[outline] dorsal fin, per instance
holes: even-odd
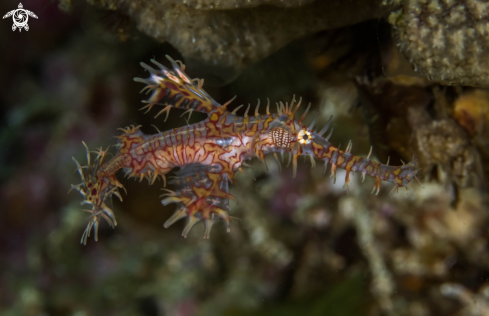
[[[221,106],[221,105],[212,98],[208,94],[202,87],[203,83],[203,79],[191,79],[184,71],[184,65],[180,62],[181,66],[169,56],[165,56],[172,64],[173,70],[170,70],[161,64],[154,60],[150,61],[159,68],[155,69],[145,63],[141,63],[141,66],[150,72],[150,76],[145,79],[135,77],[134,81],[143,83],[147,85],[142,91],[148,90],[153,92],[151,97],[142,103],[148,103],[141,110],[146,109],[147,113],[152,109],[154,105],[160,105],[164,106],[163,110],[155,116],[158,116],[161,112],[169,111],[171,107],[200,112],[205,113],[209,113]]]

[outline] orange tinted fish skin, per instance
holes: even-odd
[[[328,143],[333,130],[324,138],[332,119],[318,132],[314,132],[314,122],[307,126],[302,124],[310,105],[300,117],[295,116],[301,102],[294,99],[289,103],[278,102],[276,113],[270,113],[269,103],[266,108],[266,114],[259,114],[259,103],[251,117],[249,105],[244,116],[236,116],[236,110],[229,112],[227,108],[231,101],[221,106],[202,89],[203,80],[189,78],[185,73],[183,64],[168,57],[173,67],[172,71],[152,60],[158,69],[142,64],[151,76],[145,79],[137,78],[133,80],[146,84],[145,90],[152,93],[143,109],[149,112],[156,106],[163,107],[156,116],[175,108],[185,109],[190,114],[195,111],[207,114],[208,118],[198,123],[150,135],[142,133],[139,126],[121,127],[115,153],[111,159],[106,159],[107,150],[98,149],[96,158],[92,162],[91,153],[85,145],[87,152],[87,166],[81,166],[75,159],[82,182],[71,186],[84,196],[82,203],[91,205],[89,222],[81,240],[85,245],[93,226],[96,240],[99,221],[102,217],[114,228],[117,224],[113,211],[106,202],[114,195],[122,201],[119,190],[124,188],[115,175],[117,171],[122,169],[128,178],[147,179],[151,185],[161,176],[166,181],[165,175],[174,168],[179,168],[171,182],[176,190],[164,189],[162,205],[176,203],[176,212],[163,224],[166,228],[185,217],[186,223],[182,234],[185,238],[196,223],[204,222],[205,229],[204,238],[209,238],[212,227],[217,221],[223,221],[229,232],[229,199],[234,198],[229,193],[229,184],[245,162],[255,157],[264,160],[266,155],[271,154],[275,156],[288,154],[293,166],[293,174],[295,178],[298,156],[310,156],[313,166],[318,159],[330,164],[332,177],[336,180],[336,168],[346,169],[345,188],[350,181],[349,175],[352,170],[374,177],[376,181],[372,193],[379,193],[381,180],[395,184],[393,191],[407,185],[418,174],[414,162],[395,167],[377,163],[367,158],[351,155],[351,142],[344,152]]]

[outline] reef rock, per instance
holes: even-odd
[[[135,22],[139,30],[160,42],[168,42],[181,52],[187,63],[192,63],[192,59],[216,67],[227,67],[238,71],[253,63],[266,57],[295,39],[305,35],[324,30],[333,29],[355,24],[367,20],[380,17],[387,10],[380,0],[355,0],[346,2],[341,0],[318,1],[306,0],[280,1],[282,0],[238,1],[185,0],[181,1],[173,0],[88,0],[88,2],[97,6],[127,14]]]
[[[421,74],[438,83],[453,85],[463,85],[489,87],[489,56],[487,52],[489,48],[489,2],[482,0],[405,0],[401,10],[391,14],[389,21],[393,24],[400,49],[410,61],[416,71]]]

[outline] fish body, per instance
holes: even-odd
[[[288,162],[292,164],[295,178],[298,156],[309,156],[313,165],[318,160],[324,161],[325,167],[331,164],[331,175],[336,181],[336,169],[346,169],[345,188],[350,181],[349,174],[354,171],[377,178],[372,192],[379,192],[381,180],[394,183],[394,190],[406,186],[416,176],[417,170],[414,162],[398,166],[389,166],[372,160],[351,154],[351,142],[344,151],[334,147],[329,141],[333,130],[324,136],[329,129],[331,120],[319,131],[314,130],[315,120],[308,126],[303,125],[308,109],[298,118],[296,113],[301,104],[294,99],[289,103],[278,102],[276,113],[270,113],[270,104],[266,105],[266,114],[260,114],[258,104],[253,114],[249,115],[250,105],[243,116],[236,115],[238,108],[231,112],[226,109],[232,100],[222,105],[217,102],[203,90],[203,80],[190,78],[184,73],[185,66],[167,56],[173,67],[173,71],[152,60],[158,69],[140,63],[151,75],[145,79],[137,78],[133,80],[146,84],[144,90],[152,93],[143,108],[148,112],[155,107],[164,106],[155,117],[169,112],[171,108],[182,108],[191,115],[193,111],[207,113],[207,118],[201,122],[150,135],[144,134],[137,125],[120,129],[115,155],[110,159],[106,159],[107,150],[99,149],[93,162],[86,144],[88,165],[82,166],[74,159],[83,182],[72,186],[86,198],[82,203],[91,205],[89,222],[81,240],[85,244],[93,226],[96,240],[99,221],[102,217],[114,228],[117,224],[113,211],[108,206],[106,202],[113,194],[122,200],[119,190],[124,188],[115,175],[121,168],[129,178],[147,179],[152,185],[158,177],[163,177],[166,186],[166,174],[174,168],[179,168],[171,182],[174,186],[174,191],[165,189],[162,204],[176,203],[176,210],[163,226],[168,227],[180,219],[187,218],[182,235],[186,237],[193,226],[199,222],[204,222],[205,227],[204,238],[209,238],[212,227],[217,221],[223,221],[229,232],[229,199],[234,198],[229,193],[229,184],[246,161],[256,157],[264,161],[266,155],[272,154],[280,164],[279,156],[288,156]]]

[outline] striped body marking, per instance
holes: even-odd
[[[203,90],[203,80],[189,78],[184,71],[184,65],[168,57],[173,67],[173,71],[152,60],[158,69],[141,64],[151,75],[145,79],[137,78],[133,80],[146,84],[144,90],[152,93],[143,109],[149,112],[156,106],[163,107],[155,116],[168,113],[171,108],[183,109],[190,114],[195,111],[207,114],[208,118],[198,123],[150,135],[146,135],[140,131],[140,126],[121,127],[114,157],[106,159],[107,150],[99,149],[93,162],[87,146],[87,166],[81,166],[74,158],[82,183],[71,186],[85,197],[81,204],[91,205],[89,222],[81,240],[85,244],[93,226],[96,240],[100,218],[104,218],[114,228],[117,224],[113,211],[105,202],[113,195],[122,200],[119,189],[125,190],[114,174],[122,168],[128,178],[147,179],[152,185],[158,177],[162,177],[166,186],[166,173],[175,168],[179,169],[169,183],[174,186],[174,190],[164,189],[162,204],[176,203],[176,212],[163,224],[166,228],[184,217],[187,221],[182,234],[185,238],[196,223],[203,222],[205,227],[204,238],[209,238],[212,227],[217,221],[223,221],[229,232],[229,199],[233,198],[229,193],[229,184],[246,161],[256,157],[264,161],[266,155],[273,154],[278,162],[278,155],[288,154],[295,176],[298,156],[309,156],[313,165],[318,159],[331,166],[331,175],[336,181],[336,169],[346,169],[345,188],[350,181],[350,172],[360,172],[364,179],[366,175],[376,178],[372,193],[379,193],[381,181],[393,183],[395,192],[400,187],[406,187],[418,172],[413,162],[398,166],[389,166],[370,160],[370,152],[367,158],[351,155],[351,142],[344,151],[331,145],[329,141],[333,130],[326,136],[322,136],[329,130],[331,120],[318,132],[314,131],[315,119],[308,127],[302,124],[309,108],[297,119],[296,112],[302,102],[278,103],[276,113],[270,113],[269,103],[264,114],[259,114],[259,103],[253,115],[249,115],[250,105],[242,117],[235,115],[238,108],[231,112],[226,109],[232,100],[222,105],[217,102]]]

